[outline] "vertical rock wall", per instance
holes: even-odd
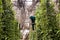
[[[22,36],[22,40],[29,40],[25,38],[28,38],[29,32],[31,25],[31,21],[29,17],[32,16],[34,16],[35,12],[35,10],[36,4],[39,2],[36,2],[38,0],[35,0],[35,2],[32,1],[34,0],[25,0],[24,8],[22,7],[20,8],[18,4],[18,0],[11,0],[13,5],[13,8],[12,8],[15,12],[16,13],[15,17],[20,25]],[[22,1],[23,1],[24,0],[22,0]]]

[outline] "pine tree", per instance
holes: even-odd
[[[59,7],[59,12],[57,12],[56,18],[58,27],[59,29],[56,34],[57,35],[57,39],[60,40],[60,0],[58,2],[59,4],[58,9]]]
[[[60,20],[58,15],[58,17],[56,17],[57,15],[53,8],[54,6],[52,2],[50,5],[50,1],[52,0],[41,0],[40,5],[37,10],[36,13],[36,23],[37,35],[37,40],[60,40],[60,28],[58,26],[60,25],[56,25],[60,23],[58,22],[57,19]]]
[[[47,16],[46,12],[47,14],[46,10],[47,12],[46,7],[46,1],[48,0],[41,0],[40,5],[36,11],[36,23],[37,35],[37,40],[48,40],[45,38],[47,34],[47,29],[48,29],[47,25],[48,23]]]
[[[48,26],[47,24],[48,28],[49,32],[48,30],[48,36],[46,37],[50,40],[59,40],[57,33],[58,29],[59,30],[56,19],[56,15],[57,15],[53,8],[54,7],[53,3],[50,4],[48,0],[47,1],[47,6],[46,4],[47,8],[47,12],[48,20]],[[48,37],[49,37],[50,38],[48,38]]]
[[[1,40],[19,40],[19,34],[18,25],[16,24],[18,24],[15,19],[14,16],[14,12],[12,10],[11,0],[2,0],[2,2],[4,13],[2,13],[2,19],[1,17],[2,21],[2,27],[3,31],[1,35],[2,35],[2,36]]]
[[[1,40],[2,36],[1,34],[2,32],[2,19],[1,19],[3,11],[2,2],[2,0],[0,0],[0,40]]]

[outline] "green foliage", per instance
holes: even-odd
[[[58,33],[57,33],[60,29],[58,26],[60,26],[57,24],[59,24],[57,20],[59,18],[57,17],[56,17],[58,13],[55,12],[53,8],[55,6],[53,4],[49,4],[48,8],[47,6],[47,11],[48,21],[48,25],[47,25],[49,30],[48,33],[48,37],[51,37],[48,39],[56,40],[60,40],[60,34]],[[47,2],[47,4],[48,4],[48,3]],[[58,35],[59,35],[59,36],[58,37]]]
[[[1,36],[2,30],[2,19],[1,19],[3,11],[2,4],[2,0],[0,0],[0,40],[1,40],[2,34]]]
[[[59,13],[60,11],[60,0],[59,1]]]
[[[59,19],[60,15],[60,14],[56,14],[56,13],[53,8],[54,6],[54,5],[49,3],[50,0],[41,0],[40,5],[37,9],[36,12],[36,24],[37,36],[37,40],[60,40],[60,27],[59,29],[60,26],[57,24],[60,24],[60,22],[57,21],[60,20],[60,17]],[[59,15],[59,16],[58,16],[58,15]]]
[[[31,30],[33,29],[31,28],[29,36],[29,40],[37,40],[36,32],[36,28],[35,30]]]
[[[47,16],[46,12],[47,14],[46,5],[46,0],[41,0],[40,5],[37,10],[36,13],[36,23],[37,35],[37,40],[47,40],[47,38],[46,38],[48,30],[46,29],[48,29],[47,25],[48,23]]]
[[[2,5],[0,8],[0,16],[1,14],[0,18],[1,22],[0,20],[0,31],[1,31],[2,28],[2,32],[0,32],[2,34],[0,34],[1,35],[3,36],[1,38],[0,36],[0,40],[19,40],[19,33],[18,24],[15,19],[14,16],[14,12],[12,11],[11,0],[0,0],[0,5]],[[1,25],[2,22],[2,27]],[[2,7],[2,8],[1,9],[1,7]]]

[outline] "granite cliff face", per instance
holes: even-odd
[[[28,36],[31,26],[31,21],[29,17],[32,16],[34,16],[36,7],[36,4],[38,4],[38,1],[36,0],[24,0],[26,1],[22,0],[17,1],[19,0],[11,0],[13,5],[13,8],[12,8],[15,12],[15,14],[16,12],[15,17],[18,22],[20,26],[21,30],[20,30],[22,34],[21,33],[22,37],[22,40],[26,40],[26,39]],[[24,1],[24,4],[19,4],[18,2],[20,1]],[[20,5],[24,5],[22,7],[18,6]],[[27,38],[27,40],[28,40],[28,39]]]
[[[16,13],[15,18],[17,19],[18,23],[21,23],[19,24],[23,23],[24,25],[24,23],[30,25],[28,24],[30,21],[29,17],[32,16],[34,16],[36,7],[36,4],[39,2],[33,2],[33,0],[26,0],[24,6],[25,7],[19,7],[18,0],[12,0],[13,8],[12,8],[15,12]],[[37,0],[35,0],[35,1],[36,1]]]

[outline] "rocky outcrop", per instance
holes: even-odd
[[[38,3],[38,0],[18,0],[20,1],[16,0],[12,0],[13,7],[13,11],[14,10],[16,14],[15,17],[20,25],[21,31],[20,31],[22,36],[22,40],[26,40],[27,37],[28,38],[29,33],[31,25],[31,21],[29,17],[32,16],[34,16],[35,12],[35,8],[37,3]],[[18,2],[22,1],[21,2],[21,3]],[[23,4],[22,5],[22,3],[23,3]],[[28,40],[29,39],[27,39],[27,40]]]

